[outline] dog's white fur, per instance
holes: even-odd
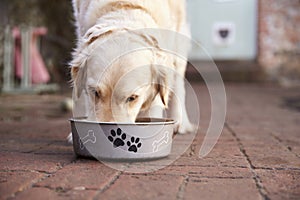
[[[146,28],[166,29],[188,35],[189,33],[186,22],[185,9],[185,0],[128,0],[124,1],[108,0],[73,0],[74,13],[76,22],[78,43],[73,56],[73,60],[71,63],[71,72],[74,85],[75,96],[79,97],[83,91],[87,91],[89,108],[95,108],[96,112],[89,111],[89,118],[93,120],[103,121],[134,122],[137,117],[145,114],[154,117],[162,117],[163,109],[169,107],[171,117],[178,121],[178,132],[181,133],[192,131],[193,127],[188,118],[185,106],[185,99],[184,76],[186,68],[186,62],[171,55],[165,53],[159,49],[159,40],[143,33],[129,37],[127,42],[134,43],[151,43],[155,50],[142,50],[133,52],[120,57],[108,67],[101,57],[105,55],[104,51],[110,51],[109,43],[104,42],[110,38],[117,37],[119,33]],[[164,67],[157,67],[157,61],[159,65],[167,66],[176,71],[176,73],[172,73]],[[120,48],[125,44],[120,44]],[[176,44],[179,48],[181,44]],[[177,100],[173,96],[177,95]]]

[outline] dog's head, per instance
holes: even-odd
[[[133,51],[117,57],[107,62],[103,61],[104,57],[109,54],[109,51],[119,51],[115,47],[111,48],[108,42],[103,43],[103,39],[107,37],[112,37],[112,30],[98,32],[94,30],[92,32],[88,32],[84,39],[84,43],[77,50],[78,53],[75,53],[71,68],[71,73],[74,86],[75,96],[77,99],[82,93],[82,91],[86,91],[89,98],[89,103],[95,115],[91,114],[98,121],[133,122],[141,111],[147,111],[155,97],[159,95],[164,106],[167,107],[169,95],[169,88],[172,77],[165,67],[159,67],[158,63],[165,66],[170,64],[168,60],[158,49],[148,49]],[[130,43],[143,43],[147,42],[144,36],[136,37],[128,39]],[[119,44],[120,49],[127,44]]]

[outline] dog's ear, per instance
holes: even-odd
[[[165,107],[166,108],[168,107],[169,97],[170,92],[169,88],[170,84],[169,76],[166,72],[166,70],[159,70],[158,79],[157,90],[161,98],[161,100]]]
[[[87,68],[86,64],[88,59],[93,48],[89,48],[89,45],[95,41],[96,39],[112,32],[113,28],[114,27],[103,27],[100,25],[96,25],[92,27],[85,33],[85,35],[78,42],[77,47],[74,53],[73,54],[73,59],[71,63],[70,62],[71,74],[74,89],[75,95],[78,99],[80,97],[83,90],[85,89],[87,76]]]
[[[72,68],[71,66],[71,73],[73,84],[75,94],[74,92],[74,94],[76,98],[80,98],[81,95],[84,90],[85,90],[87,77],[86,67],[77,67],[73,66]]]
[[[88,54],[87,53],[83,53],[84,49],[83,48],[80,52],[79,49],[79,47],[73,54],[73,59],[71,63],[70,64],[71,77],[74,89],[74,94],[76,98],[79,98],[80,97],[82,92],[85,88],[87,74],[86,67],[86,63],[88,58]]]
[[[168,106],[169,98],[170,94],[170,90],[172,87],[171,85],[173,81],[174,75],[173,69],[173,63],[171,62],[172,60],[168,55],[164,55],[159,53],[156,57],[158,59],[156,63],[159,63],[153,68],[155,68],[156,84],[157,91],[159,94],[161,98],[162,102],[167,109]]]
[[[85,44],[88,45],[92,43],[97,39],[104,36],[112,33],[115,28],[111,26],[106,26],[99,24],[98,24],[88,29],[83,38]]]

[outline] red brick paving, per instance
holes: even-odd
[[[183,181],[184,177],[180,176],[164,175],[157,175],[147,174],[139,175],[123,174],[107,189],[100,194],[98,194],[96,198],[101,199],[167,199],[165,200],[171,199],[175,199],[181,184]]]
[[[68,165],[59,170],[48,178],[34,185],[38,187],[57,188],[62,188],[68,190],[79,188],[84,188],[88,190],[95,190],[103,188],[107,185],[110,180],[110,178],[116,176],[118,172],[106,166],[94,161],[83,161],[79,160],[78,162],[75,162]]]
[[[72,147],[64,141],[70,130],[68,119],[72,113],[63,113],[60,109],[60,103],[65,97],[61,95],[0,95],[0,199],[128,199],[296,199],[300,199],[300,112],[289,108],[284,102],[284,98],[300,96],[300,88],[284,89],[276,86],[235,84],[227,84],[226,88],[228,101],[226,125],[214,149],[203,159],[198,158],[198,154],[210,117],[209,96],[204,86],[200,84],[193,84],[194,88],[199,89],[202,93],[197,93],[201,99],[200,105],[201,113],[201,127],[194,140],[192,135],[184,135],[176,136],[173,146],[173,152],[185,152],[173,163],[173,154],[168,158],[161,160],[131,164],[127,163],[114,163],[127,168],[128,173],[116,170],[95,160],[78,158],[74,155]],[[146,168],[150,170],[161,168],[163,169],[147,173],[141,173]],[[167,167],[163,168],[164,163],[170,163]]]
[[[195,178],[191,177],[186,187],[185,196],[186,199],[196,199],[197,196],[200,199],[260,199],[260,195],[255,186],[253,179],[249,178],[234,179],[234,178],[223,179],[217,178],[216,179],[212,178],[206,179],[208,178]]]
[[[27,189],[25,188],[31,187],[32,183],[38,182],[39,180],[45,176],[41,173],[32,171],[33,172],[20,170],[18,171],[8,170],[6,171],[4,170],[0,172],[0,190],[1,198],[6,199],[4,198],[8,198],[12,196],[17,192],[21,192],[22,191]]]

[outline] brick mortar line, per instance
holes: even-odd
[[[51,143],[49,143],[44,146],[45,145],[42,145],[37,148],[32,150],[26,151],[23,153],[29,153],[30,154],[31,153],[36,154],[34,153],[46,147],[48,147],[54,143],[54,142]]]
[[[41,170],[24,170],[20,169],[16,170],[2,169],[4,170],[0,170],[0,172],[34,172],[39,173],[46,174],[50,175],[54,173],[53,172],[49,172]]]
[[[35,184],[46,179],[46,178],[50,177],[50,174],[45,174],[43,177],[35,179],[32,180],[34,181],[29,182],[31,183],[27,185],[22,188],[19,188],[19,190],[11,194],[12,195],[8,198],[13,198],[18,197],[16,196],[34,187]]]
[[[13,151],[7,150],[1,150],[0,153],[13,153],[28,154],[39,155],[43,155],[47,156],[47,155],[51,156],[58,155],[58,153],[42,153],[36,152],[41,149],[37,149],[37,151],[28,152],[24,151],[12,150]],[[70,155],[74,153],[72,153],[62,153],[59,155]]]
[[[76,189],[76,187],[62,187],[58,186],[60,187],[43,186],[33,185],[32,188],[46,188],[53,191],[60,192],[56,190],[62,189],[61,190],[61,192],[67,192],[73,190],[89,191],[98,191],[98,189],[94,188],[85,188],[84,186],[84,189]]]
[[[198,164],[200,165],[194,164],[172,164],[173,167],[193,167],[197,166],[202,168],[203,167],[213,168],[216,167],[233,168],[247,168],[246,166],[242,166],[226,165],[227,164],[221,165],[223,164],[219,165],[204,165]]]
[[[282,140],[278,137],[272,133],[271,132],[271,136],[276,140],[278,141],[276,142],[280,142],[278,143],[286,148],[286,149],[297,157],[300,158],[300,156],[296,153],[293,151],[292,152],[292,148],[288,145],[285,145],[283,141],[284,140]]]
[[[271,168],[273,167],[254,167],[255,170],[260,169],[264,170],[268,170],[273,171],[271,170],[286,171],[292,171],[290,170],[299,171],[300,169],[300,168],[290,168],[276,167]]]
[[[16,191],[16,192],[12,194],[12,198],[13,198],[20,194],[21,193],[22,193],[32,188],[36,187],[35,185],[40,182],[48,178],[52,175],[56,173],[60,170],[64,168],[64,167],[69,165],[75,162],[76,161],[76,157],[75,159],[70,162],[70,163],[63,165],[58,166],[56,170],[57,171],[51,172],[51,173],[38,170],[27,170],[25,171],[32,172],[37,172],[42,174],[46,174],[43,177],[39,178],[34,181],[30,182],[30,184],[29,184],[20,191]],[[15,171],[19,171],[18,170],[15,170]],[[23,170],[19,170],[20,171],[22,171]]]
[[[184,177],[184,178],[178,189],[178,191],[176,195],[176,200],[180,200],[184,199],[185,189],[189,181],[189,176],[187,175],[185,176]]]
[[[225,123],[225,126],[235,139],[238,144],[240,151],[243,154],[247,161],[252,174],[253,174],[253,179],[259,192],[261,196],[264,200],[268,200],[270,199],[267,194],[267,192],[264,186],[263,185],[261,180],[257,173],[255,171],[255,167],[252,163],[240,139],[231,127],[230,127],[228,123]]]
[[[237,177],[231,176],[227,177],[217,176],[213,177],[215,176],[201,176],[193,175],[189,175],[189,177],[198,178],[213,179],[233,179],[231,180],[238,179],[250,179],[250,177],[245,177],[241,176]]]
[[[123,173],[122,171],[118,171],[111,179],[107,184],[98,190],[98,191],[93,198],[94,199],[98,199],[100,198],[96,198],[102,193],[103,193],[111,187],[120,177]]]

